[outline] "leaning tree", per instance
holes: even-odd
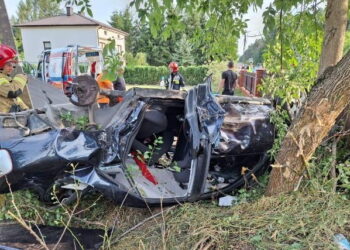
[[[283,141],[274,163],[267,191],[268,195],[296,190],[305,173],[309,161],[318,146],[329,132],[335,123],[337,118],[348,104],[350,100],[350,52],[340,61],[342,57],[347,23],[348,4],[348,0],[328,0],[327,4],[323,45],[320,61],[319,72],[319,78],[309,94],[299,114],[293,121]]]

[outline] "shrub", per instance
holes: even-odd
[[[127,65],[132,67],[135,66],[146,66],[148,65],[147,60],[147,54],[142,52],[138,53],[134,56],[131,52],[127,52],[125,55]]]
[[[152,66],[138,66],[134,67],[126,67],[124,77],[127,84],[150,85],[158,85],[163,76],[165,80],[169,75],[169,69],[165,66],[158,66],[160,67]],[[189,66],[187,67],[180,67],[180,72],[185,78],[186,85],[196,85],[203,82],[203,79],[207,76],[208,68],[207,66]]]
[[[209,70],[207,66],[190,66],[186,67],[180,67],[180,71],[181,73],[184,77],[187,85],[196,85],[202,83],[203,83],[204,78],[208,75],[208,70]]]

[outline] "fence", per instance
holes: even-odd
[[[261,95],[257,89],[257,88],[261,83],[262,85],[262,80],[265,76],[266,72],[264,69],[259,69],[254,73],[248,72],[245,70],[241,70],[239,73],[238,85],[239,85],[244,95],[249,96],[257,96],[257,97],[261,96]]]

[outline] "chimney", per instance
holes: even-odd
[[[73,10],[71,6],[66,6],[66,14],[67,16],[71,16],[73,14]]]

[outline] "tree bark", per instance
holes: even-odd
[[[269,195],[292,191],[296,188],[307,167],[307,162],[309,161],[317,147],[335,123],[336,119],[350,101],[350,51],[336,66],[327,68],[314,86],[301,110],[299,115],[292,123],[283,142],[272,169],[270,180],[266,193]]]
[[[309,161],[317,147],[328,133],[343,110],[350,101],[350,52],[338,63],[342,56],[347,22],[348,0],[327,0],[325,32],[319,70],[319,78],[316,84],[311,91],[298,116],[293,121],[282,143],[281,148],[272,167],[273,167],[266,193],[268,195],[272,195],[285,192],[289,192],[297,189]]]
[[[16,49],[16,47],[13,34],[12,27],[9,20],[4,0],[0,0],[0,43],[3,44],[7,45],[15,49]],[[30,95],[28,88],[29,87],[25,87],[22,95],[22,99],[29,108],[33,107],[31,100]],[[23,71],[21,67],[22,66],[17,65],[17,70],[21,72]]]
[[[5,0],[0,0],[0,42],[3,44],[5,44],[15,49],[16,49],[15,42],[13,36],[12,27],[11,27],[6,8],[4,1]]]
[[[343,54],[343,50],[345,38],[345,33],[347,24],[348,16],[348,0],[328,0],[327,3],[325,19],[325,28],[323,44],[322,53],[320,59],[320,64],[318,74],[318,76],[322,75],[323,71],[329,66],[333,66],[342,58]]]

